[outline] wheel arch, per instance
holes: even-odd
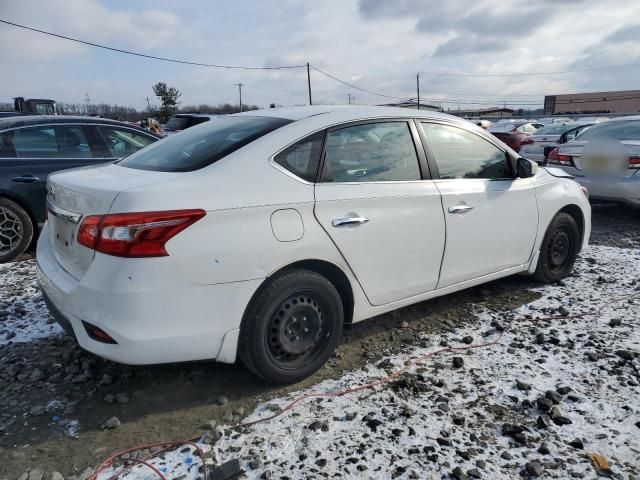
[[[578,205],[574,204],[569,204],[560,209],[552,218],[551,222],[558,213],[566,213],[570,215],[577,223],[580,235],[580,245],[582,245],[584,240],[585,228],[585,220],[584,213]],[[549,225],[547,225],[548,230]]]
[[[333,263],[325,260],[315,259],[297,260],[276,270],[266,277],[251,297],[245,308],[240,328],[242,329],[246,319],[246,313],[249,309],[251,303],[270,279],[286,271],[294,269],[304,269],[316,272],[329,280],[337,290],[341,298],[343,307],[344,317],[344,323],[349,324],[353,322],[354,306],[354,294],[352,286],[347,276],[342,269]]]

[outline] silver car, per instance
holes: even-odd
[[[623,202],[631,206],[640,207],[640,116],[618,118],[594,125],[583,132],[573,140],[562,145],[549,153],[548,160],[549,165],[558,166],[574,176],[579,183],[588,189],[591,198]]]
[[[546,161],[549,152],[560,145],[565,143],[573,139],[580,133],[591,125],[591,123],[571,122],[566,123],[555,123],[549,124],[537,130],[534,134],[529,137],[530,143],[523,143],[520,154],[524,157],[542,164]]]

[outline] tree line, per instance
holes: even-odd
[[[204,103],[196,105],[190,105],[180,106],[179,98],[181,97],[181,92],[175,88],[167,86],[165,82],[158,82],[153,87],[154,95],[159,99],[161,104],[157,106],[149,104],[147,109],[139,110],[133,107],[106,103],[82,103],[56,102],[58,112],[63,115],[87,115],[132,122],[137,122],[145,118],[155,118],[164,124],[173,114],[180,113],[223,114],[230,114],[240,112],[240,104],[223,103],[215,105]],[[0,102],[0,111],[14,111],[14,103]],[[256,110],[261,107],[255,105],[248,105],[243,103],[241,111]]]

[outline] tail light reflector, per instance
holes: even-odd
[[[77,239],[79,243],[98,252],[119,257],[159,257],[168,255],[165,245],[170,239],[206,215],[206,211],[199,209],[183,210],[111,214],[99,216],[89,216],[85,218],[79,229]]]
[[[640,156],[630,156],[629,159],[629,168],[637,169],[640,168]]]
[[[89,322],[82,321],[84,327],[87,334],[90,338],[94,340],[102,343],[113,344],[117,344],[117,341],[110,336],[110,335],[100,328],[88,323]]]
[[[571,156],[558,153],[558,149],[557,147],[549,152],[548,157],[548,163],[569,166],[573,166],[573,160]]]

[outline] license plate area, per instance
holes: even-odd
[[[52,227],[51,232],[53,242],[56,247],[61,250],[65,250],[73,246],[75,242],[75,225],[64,218],[50,214],[49,215],[49,222]]]

